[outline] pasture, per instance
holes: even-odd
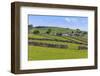
[[[45,47],[35,46],[29,46],[29,47],[28,51],[29,49],[28,54],[29,54],[28,57],[29,55],[28,60],[49,60],[62,59],[74,59],[87,58],[88,57],[87,52],[87,50],[83,50],[79,51],[81,50],[77,50],[70,48],[71,49],[66,49],[52,48]]]
[[[86,45],[87,41],[86,43],[86,40],[81,40],[81,38],[76,38],[68,36],[67,37],[65,36],[61,37],[63,36],[48,35],[44,34],[38,34],[38,35],[36,34],[32,35],[34,34],[29,34],[28,39],[29,37],[29,41],[35,43],[33,42],[44,43],[51,44],[68,45],[68,48],[59,48],[49,47],[35,46],[29,45],[28,48],[28,60],[48,60],[63,59],[75,59],[86,58],[88,57],[88,53],[87,49],[84,49],[80,50],[77,48],[81,45]],[[76,43],[72,43],[74,42],[73,41],[82,43],[83,44]],[[72,42],[66,42],[66,40],[71,41],[72,41]],[[47,39],[49,40],[44,40]]]
[[[88,58],[88,17],[68,16],[62,16],[46,15],[29,15],[28,20],[29,24],[28,22],[28,60],[47,60],[64,59],[75,59]]]

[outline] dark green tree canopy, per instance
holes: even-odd
[[[33,34],[39,34],[41,32],[39,30],[35,30],[34,29]]]
[[[45,32],[48,34],[50,34],[52,30],[50,29],[49,29]]]

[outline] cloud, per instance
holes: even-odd
[[[66,17],[65,19],[67,22],[71,22],[71,19]]]
[[[65,20],[68,22],[78,22],[78,19],[76,18],[74,18],[70,17],[72,18],[68,17],[70,18],[66,17]]]

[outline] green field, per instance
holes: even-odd
[[[82,51],[78,50],[66,49],[50,48],[45,47],[33,46],[29,46],[29,47],[28,51],[29,49],[28,54],[29,54],[28,57],[29,55],[28,60],[48,60],[61,59],[76,59],[83,58],[87,58],[88,54],[87,56],[87,50],[80,50]]]
[[[53,30],[50,32],[52,33],[48,34],[44,33],[49,29],[47,28],[33,28],[30,30],[28,31],[30,31],[28,35],[29,40],[27,40],[33,43],[35,42],[40,43],[52,44],[59,45],[57,44],[62,45],[66,45],[69,47],[67,48],[56,48],[50,47],[40,46],[36,46],[31,44],[31,46],[29,43],[28,50],[28,60],[48,60],[63,59],[74,59],[87,58],[88,56],[88,50],[86,49],[78,49],[79,46],[87,46],[87,34],[80,36],[58,36],[54,34],[57,33],[71,33],[73,30],[73,32],[77,31],[74,29],[74,30],[72,29],[64,28],[48,27]],[[33,34],[34,29],[35,30],[37,30],[41,33],[37,34]],[[82,30],[80,34],[83,34],[84,30],[83,32]],[[73,41],[71,42],[65,42],[67,41]],[[49,39],[47,40],[44,39]],[[82,44],[79,44],[80,43]]]

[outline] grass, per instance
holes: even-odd
[[[36,46],[29,46],[28,49],[28,60],[49,60],[62,59],[73,59],[86,58],[88,57],[87,52],[87,50],[74,50],[70,48],[69,49],[65,49],[53,48],[44,47]]]
[[[58,48],[54,48],[46,47],[34,46],[30,46],[29,44],[28,49],[28,60],[48,60],[63,59],[72,59],[87,58],[88,56],[88,51],[86,50],[78,50],[78,46],[80,46],[80,44],[73,43],[63,42],[56,41],[44,40],[28,40],[31,41],[44,43],[55,44],[67,44],[68,46],[68,48],[67,49],[63,48],[64,49],[60,48],[62,49]],[[66,37],[58,36],[51,35],[41,34],[43,35],[40,34],[36,35],[30,34],[29,33],[28,38],[38,38],[36,39],[40,38],[39,39],[43,38],[47,38],[61,40],[73,40],[79,42],[83,42],[79,40],[71,37],[67,37],[66,35]],[[85,43],[84,41],[83,43]]]
[[[47,38],[60,40],[72,40],[77,42],[84,43],[85,45],[86,42],[81,41],[71,37],[67,36],[60,36],[48,35],[40,35],[42,34],[34,35],[36,34],[32,35],[34,34],[30,34],[29,33],[28,38],[37,38],[38,39],[43,38]]]
[[[68,38],[66,39],[74,41],[77,42],[79,42],[84,44],[88,43],[81,40],[68,36],[64,36],[64,38]]]
[[[29,40],[31,41],[44,43],[57,44],[63,44],[61,45],[66,44],[67,44],[69,49],[78,49],[76,48],[80,45],[78,44],[71,43],[63,42],[52,41],[42,40]]]
[[[34,28],[32,29],[30,34],[28,34],[28,38],[32,38],[36,39],[38,40],[35,40],[29,40],[31,41],[44,43],[55,44],[64,44],[68,45],[68,46],[67,50],[66,48],[55,48],[47,47],[33,46],[29,45],[28,48],[28,60],[48,60],[63,59],[74,59],[87,58],[88,56],[88,50],[78,50],[78,46],[80,46],[80,44],[72,43],[65,42],[55,41],[51,41],[53,40],[64,40],[62,41],[67,40],[77,42],[79,42],[85,44],[87,43],[87,38],[82,37],[78,37],[78,35],[75,39],[75,37],[67,36],[56,36],[55,33],[65,33],[74,31],[76,30],[64,28],[56,28],[52,27],[54,28],[51,27],[52,31],[51,34],[47,35],[49,34],[45,34],[45,32],[50,28]],[[33,31],[36,30],[36,29],[40,31],[40,34],[32,34]],[[50,40],[39,40],[38,39],[52,39],[50,42]]]
[[[33,32],[35,30],[39,30],[41,32],[39,33],[44,33],[49,29],[51,29],[51,31],[52,29],[51,34],[58,33],[64,33],[74,31],[76,30],[64,28],[54,27],[49,27],[47,28],[34,28],[30,31]]]
[[[38,39],[43,38],[47,38],[60,40],[67,40],[67,38],[60,37],[60,36],[49,35],[45,35],[37,34],[39,35],[34,34],[33,36],[33,34],[29,34],[28,37],[29,38],[37,38]]]
[[[69,40],[66,38],[64,38],[60,36],[49,35],[45,35],[45,37],[53,39],[62,40]]]
[[[28,38],[38,38],[36,39],[41,38],[48,38],[41,35],[34,35],[36,34],[32,35],[34,34],[30,34],[29,33]]]

